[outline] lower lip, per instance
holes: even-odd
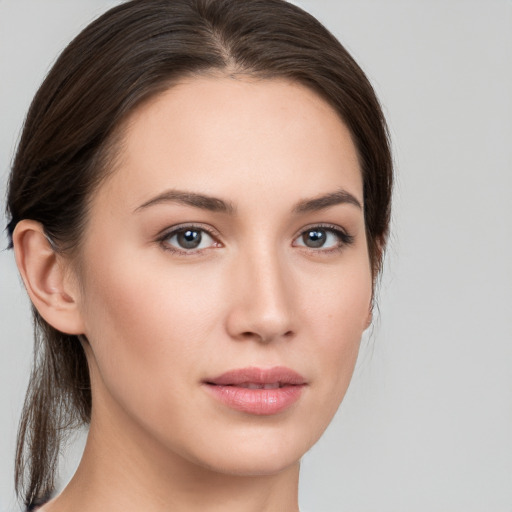
[[[279,413],[286,410],[299,400],[303,389],[304,385],[293,385],[272,389],[250,389],[242,387],[221,385],[204,384],[211,394],[221,402],[233,409],[255,415],[271,415]]]

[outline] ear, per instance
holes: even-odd
[[[78,305],[78,288],[73,281],[71,272],[63,257],[54,250],[40,223],[32,220],[22,220],[17,225],[13,234],[13,243],[17,265],[32,303],[46,322],[56,329],[64,333],[77,335],[83,333],[84,328]]]
[[[369,306],[368,316],[367,317],[365,326],[365,330],[369,328],[371,326],[373,319],[373,299]]]
[[[374,247],[375,255],[373,260],[372,271],[372,294],[368,309],[368,315],[365,327],[365,330],[369,328],[372,324],[373,320],[373,314],[375,303],[375,292],[378,282],[379,276],[381,272],[383,263],[384,252],[386,244],[386,239],[383,235],[382,237],[377,237],[374,243]]]

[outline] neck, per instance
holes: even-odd
[[[268,512],[273,511],[298,512],[298,488],[299,462],[271,475],[240,475],[226,474],[188,460],[144,435],[142,431],[127,418],[115,420],[115,415],[111,413],[93,415],[84,455],[74,477],[63,492],[45,508],[45,512],[63,512],[70,509],[79,512],[90,512],[100,510],[112,510],[156,512],[231,512]],[[100,405],[96,401],[95,406],[100,413],[110,408],[96,407]]]

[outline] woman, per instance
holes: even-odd
[[[85,29],[62,54],[38,92],[29,111],[12,170],[8,197],[9,227],[17,263],[35,310],[37,356],[20,427],[16,478],[18,491],[28,509],[40,506],[52,498],[59,440],[66,428],[88,423],[90,435],[77,473],[63,492],[44,506],[44,512],[104,510],[271,510],[296,511],[299,459],[316,442],[332,418],[349,385],[362,333],[371,322],[373,287],[379,272],[388,231],[391,185],[391,163],[384,119],[373,91],[364,74],[339,43],[311,16],[283,0],[134,0],[112,9]]]

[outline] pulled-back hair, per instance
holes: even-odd
[[[336,110],[350,131],[359,156],[363,181],[365,222],[369,254],[374,278],[379,274],[389,225],[392,178],[392,165],[385,121],[376,96],[364,73],[338,41],[312,16],[284,0],[133,0],[113,8],[85,28],[62,53],[42,84],[29,109],[11,172],[8,193],[9,236],[21,219],[32,219],[41,223],[55,251],[71,256],[77,252],[87,217],[89,199],[109,171],[119,143],[122,121],[142,102],[167,89],[184,77],[214,72],[230,75],[244,74],[264,78],[283,78],[303,84],[316,92]],[[61,436],[74,427],[89,423],[91,415],[91,393],[87,362],[79,337],[57,331],[44,320],[34,307],[35,341],[34,363],[19,429],[16,460],[16,491],[26,506],[32,507],[50,496],[53,491]]]

